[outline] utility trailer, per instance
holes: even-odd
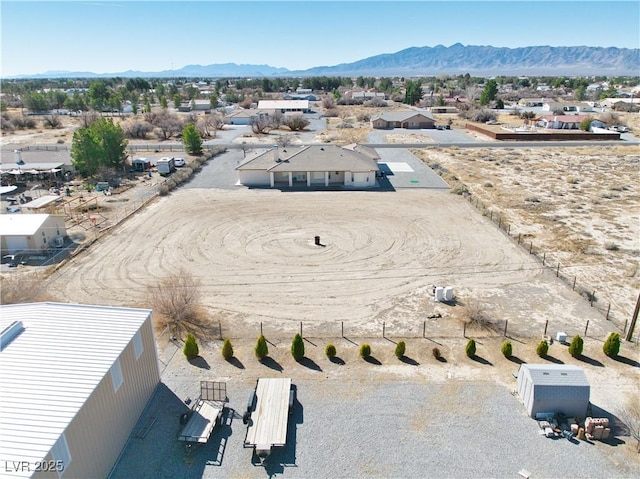
[[[185,452],[190,453],[194,446],[202,445],[207,443],[215,427],[219,423],[225,408],[225,404],[228,400],[226,393],[226,383],[207,381],[201,381],[201,390],[200,397],[194,401],[189,411],[180,416],[181,429],[177,436],[178,441],[185,442]]]
[[[285,447],[288,425],[288,418],[293,409],[296,397],[296,388],[291,382],[291,378],[260,378],[257,382],[256,388],[249,399],[247,411],[242,419],[249,425],[244,443],[245,448],[252,447],[261,464],[275,447]]]

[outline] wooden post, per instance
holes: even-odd
[[[465,323],[467,322],[463,323],[463,337],[467,338],[466,337],[466,329],[467,323]]]
[[[501,225],[501,217],[499,217],[499,225],[498,225],[500,229]]]
[[[425,338],[426,334],[426,321],[423,321],[423,333],[422,337]]]
[[[557,266],[556,277],[559,277],[559,274],[560,264],[559,262]]]
[[[573,287],[572,285],[572,290],[575,291],[575,287],[577,278],[577,276],[574,276]]]
[[[595,292],[594,290],[590,297],[590,306],[593,306],[593,304],[595,296]]]
[[[589,324],[589,320],[587,320],[584,333],[585,338],[587,335],[588,328]]]
[[[492,217],[493,213],[494,212],[490,211],[490,220],[492,220]]]
[[[543,252],[543,256],[542,263],[544,267],[545,265],[546,255],[546,251],[544,254]]]
[[[303,337],[302,325],[302,321],[300,321],[300,336]]]
[[[386,324],[383,320],[383,326],[382,337],[385,338],[385,332]]]
[[[342,320],[341,325],[341,337],[344,338],[344,323]]]
[[[606,320],[609,320],[609,317],[611,304],[609,302],[606,315]]]
[[[549,320],[546,320],[545,325],[543,336],[545,336],[547,332]]]
[[[623,333],[625,333],[626,335],[628,323],[628,319],[625,319],[625,323],[623,331]]]
[[[222,338],[222,332],[221,325],[221,321],[219,321],[219,334],[221,340]]]
[[[507,227],[507,232],[509,236],[510,233],[510,223]]]
[[[521,240],[521,233],[519,233],[518,236],[518,245],[520,244]]]
[[[505,320],[504,335],[506,338],[507,334],[508,320]]]
[[[638,298],[631,321],[630,325],[625,338],[627,341],[631,341],[633,335],[637,320],[640,310],[640,293],[638,297]]]
[[[261,321],[260,324],[260,334],[263,335],[263,325]]]
[[[530,246],[529,253],[532,254],[533,244],[531,240]]]

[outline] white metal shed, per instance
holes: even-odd
[[[573,365],[555,364],[551,365],[541,364],[522,364],[518,372],[517,385],[518,394],[523,401],[530,416],[535,417],[537,413],[563,413],[568,416],[584,418],[588,409],[590,394],[590,386],[583,369]]]

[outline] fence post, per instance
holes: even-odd
[[[344,338],[344,323],[345,322],[341,321],[341,337]]]
[[[261,321],[260,323],[260,333],[262,337],[263,334],[263,325]]]
[[[546,320],[545,325],[543,336],[545,336],[547,332],[549,320]]]
[[[559,262],[557,266],[556,277],[559,277],[559,273],[560,265]]]
[[[222,338],[222,333],[221,322],[219,319],[219,334],[221,340]]]
[[[300,336],[303,337],[302,325],[302,321],[300,321]]]
[[[385,338],[385,332],[386,324],[383,320],[383,326],[382,337]]]
[[[532,254],[533,244],[531,240],[530,245],[529,253]]]
[[[426,321],[423,321],[423,333],[422,337],[425,338],[426,334]]]
[[[505,320],[504,335],[506,338],[507,334],[508,320]]]
[[[572,290],[575,291],[575,288],[577,276],[574,276],[573,287],[572,285]]]
[[[499,217],[499,225],[498,225],[500,229],[501,225],[501,217]]]
[[[463,337],[467,338],[466,337],[466,329],[467,323],[465,323],[467,322],[463,323]]]
[[[493,211],[490,211],[490,220],[492,220]]]
[[[609,302],[606,315],[606,320],[609,320],[609,316],[611,304]]]
[[[509,236],[510,232],[510,223],[507,227],[507,233]]]
[[[595,292],[594,290],[590,298],[590,306],[593,306],[593,302],[595,297]]]
[[[587,320],[584,333],[585,338],[587,335],[588,328],[589,324],[589,320]]]
[[[627,330],[628,323],[628,319],[625,319],[625,323],[623,331],[624,334],[626,334]]]
[[[518,245],[520,244],[521,240],[521,233],[519,233],[518,236]]]
[[[545,265],[546,255],[546,251],[544,254],[543,252],[543,256],[542,263],[544,267]]]

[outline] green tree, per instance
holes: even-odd
[[[192,155],[198,155],[202,154],[202,140],[198,131],[194,125],[190,123],[185,126],[182,133],[182,142],[186,151]]]
[[[179,93],[175,93],[172,99],[174,104],[174,108],[177,109],[180,107],[181,101],[181,95],[180,97]]]
[[[547,355],[549,346],[546,340],[542,340],[538,345],[536,349],[536,352],[539,357],[544,357]]]
[[[110,94],[109,90],[105,81],[99,80],[100,81],[95,81],[90,84],[88,92],[89,103],[91,107],[95,110],[99,112],[103,111],[108,108],[109,102]]]
[[[262,360],[268,356],[268,346],[265,337],[262,335],[260,335],[256,343],[255,348],[255,353],[256,357],[260,360]]]
[[[397,358],[401,358],[404,357],[406,349],[406,345],[404,341],[399,341],[396,346],[395,349],[394,353]]]
[[[615,358],[619,353],[621,342],[620,337],[618,333],[611,333],[607,338],[603,346],[603,351],[608,357]]]
[[[223,344],[221,352],[224,359],[228,361],[232,358],[234,354],[232,345],[229,339],[225,339],[223,343]]]
[[[569,346],[568,350],[571,356],[575,358],[580,357],[583,351],[584,342],[582,338],[577,334],[572,340]]]
[[[467,356],[467,357],[471,358],[475,356],[476,352],[476,343],[474,339],[469,339],[469,340],[465,348],[465,352]]]
[[[370,357],[371,353],[371,348],[369,344],[367,343],[363,343],[360,347],[359,352],[360,356],[364,358],[366,358]]]
[[[188,360],[192,360],[196,358],[199,354],[199,349],[194,334],[188,333],[187,337],[184,344],[183,351],[184,354]]]
[[[296,334],[292,342],[291,349],[291,353],[293,357],[296,361],[300,361],[304,356],[305,352],[305,348],[303,339],[300,334]]]
[[[574,96],[577,101],[582,101],[586,100],[587,97],[586,92],[586,88],[584,85],[580,85],[574,92]]]
[[[159,100],[161,108],[166,109],[168,108],[168,102],[166,96],[160,96]]]
[[[330,359],[335,357],[337,353],[336,348],[333,344],[330,343],[325,346],[325,353],[328,358],[330,358]]]
[[[512,351],[513,351],[511,342],[507,340],[503,344],[501,350],[502,354],[507,358],[510,358],[512,355]]]
[[[100,167],[113,168],[117,169],[124,166],[127,156],[126,150],[127,144],[122,128],[111,119],[99,118],[87,127],[78,129],[73,135],[71,155],[73,166],[84,176],[94,175]]]
[[[586,117],[580,124],[580,130],[585,131],[589,131],[593,118],[589,117]]]
[[[417,104],[421,100],[423,95],[422,88],[422,81],[418,80],[413,81],[408,79],[405,83],[405,99],[404,103],[409,105],[413,105]]]
[[[491,102],[496,98],[498,92],[498,88],[496,80],[488,80],[485,85],[479,101],[482,106],[488,105]]]
[[[41,92],[32,92],[34,93],[27,94],[24,98],[24,104],[29,111],[34,112],[45,112],[51,110],[51,105],[49,100],[45,94]]]

